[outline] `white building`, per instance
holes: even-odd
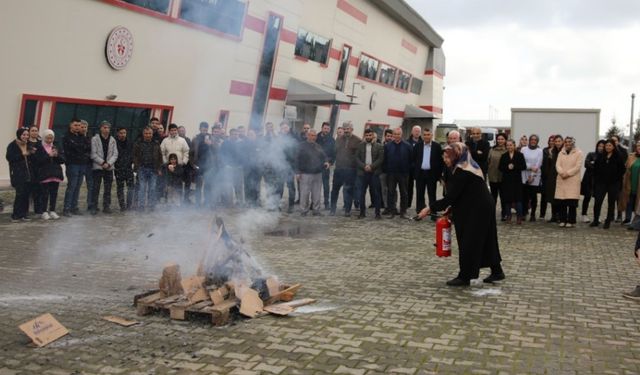
[[[2,62],[0,92],[1,139],[5,145],[14,139],[16,127],[37,124],[41,129],[53,128],[60,142],[72,117],[88,120],[92,133],[102,119],[130,129],[134,137],[153,115],[166,124],[173,122],[186,127],[191,136],[201,121],[222,122],[228,127],[249,126],[260,131],[267,120],[278,124],[286,115],[297,128],[304,122],[313,123],[317,129],[323,121],[339,124],[351,119],[359,136],[367,125],[380,131],[386,127],[421,125],[430,126],[442,116],[443,77],[445,73],[445,60],[441,48],[443,40],[404,0],[20,0],[6,0],[0,15],[4,57]],[[0,181],[8,178],[8,164],[0,162]]]

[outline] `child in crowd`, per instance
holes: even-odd
[[[183,175],[184,171],[182,166],[178,164],[178,159],[176,154],[173,153],[169,155],[165,173],[166,173],[167,191],[167,203],[170,205],[174,205],[179,206],[181,201],[182,193],[182,187]]]

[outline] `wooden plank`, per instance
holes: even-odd
[[[298,307],[314,303],[317,301],[314,299],[309,298],[305,298],[303,299],[293,300],[293,301],[276,304],[276,306],[287,306],[295,308]]]
[[[272,314],[284,316],[289,314],[295,311],[295,308],[316,302],[316,299],[307,298],[305,299],[301,299],[288,302],[275,304],[264,307],[264,310]]]
[[[158,291],[158,292],[151,294],[141,298],[137,299],[136,303],[139,304],[150,305],[163,298],[163,294],[162,293]]]
[[[181,301],[173,304],[169,306],[170,315],[171,319],[180,320],[184,320],[185,318],[185,313],[189,307],[196,304],[188,300],[186,301]]]
[[[283,294],[288,293],[295,295],[297,292],[302,286],[302,284],[296,284],[294,285],[281,291],[275,295],[270,297],[265,301],[264,305],[269,305],[274,303],[278,301]]]
[[[183,295],[177,295],[165,298],[155,301],[155,305],[157,306],[164,307],[170,304],[176,303],[177,302],[182,299],[187,298]]]
[[[134,296],[134,306],[138,304],[136,303],[141,299],[157,293],[160,292],[159,289],[152,289],[139,294],[138,294]]]
[[[212,305],[212,302],[207,300],[195,304],[187,308],[187,311],[194,312],[205,312],[201,310]]]

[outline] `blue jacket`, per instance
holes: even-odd
[[[400,143],[390,142],[384,146],[385,170],[387,174],[409,174],[412,166],[413,148],[407,141],[401,141]]]

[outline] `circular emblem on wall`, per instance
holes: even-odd
[[[377,102],[377,92],[373,92],[371,95],[369,105],[370,110],[374,110],[376,106]]]
[[[118,70],[124,69],[130,60],[132,56],[134,42],[132,33],[126,28],[122,26],[118,26],[111,31],[107,39],[105,51],[107,61],[112,68]]]

